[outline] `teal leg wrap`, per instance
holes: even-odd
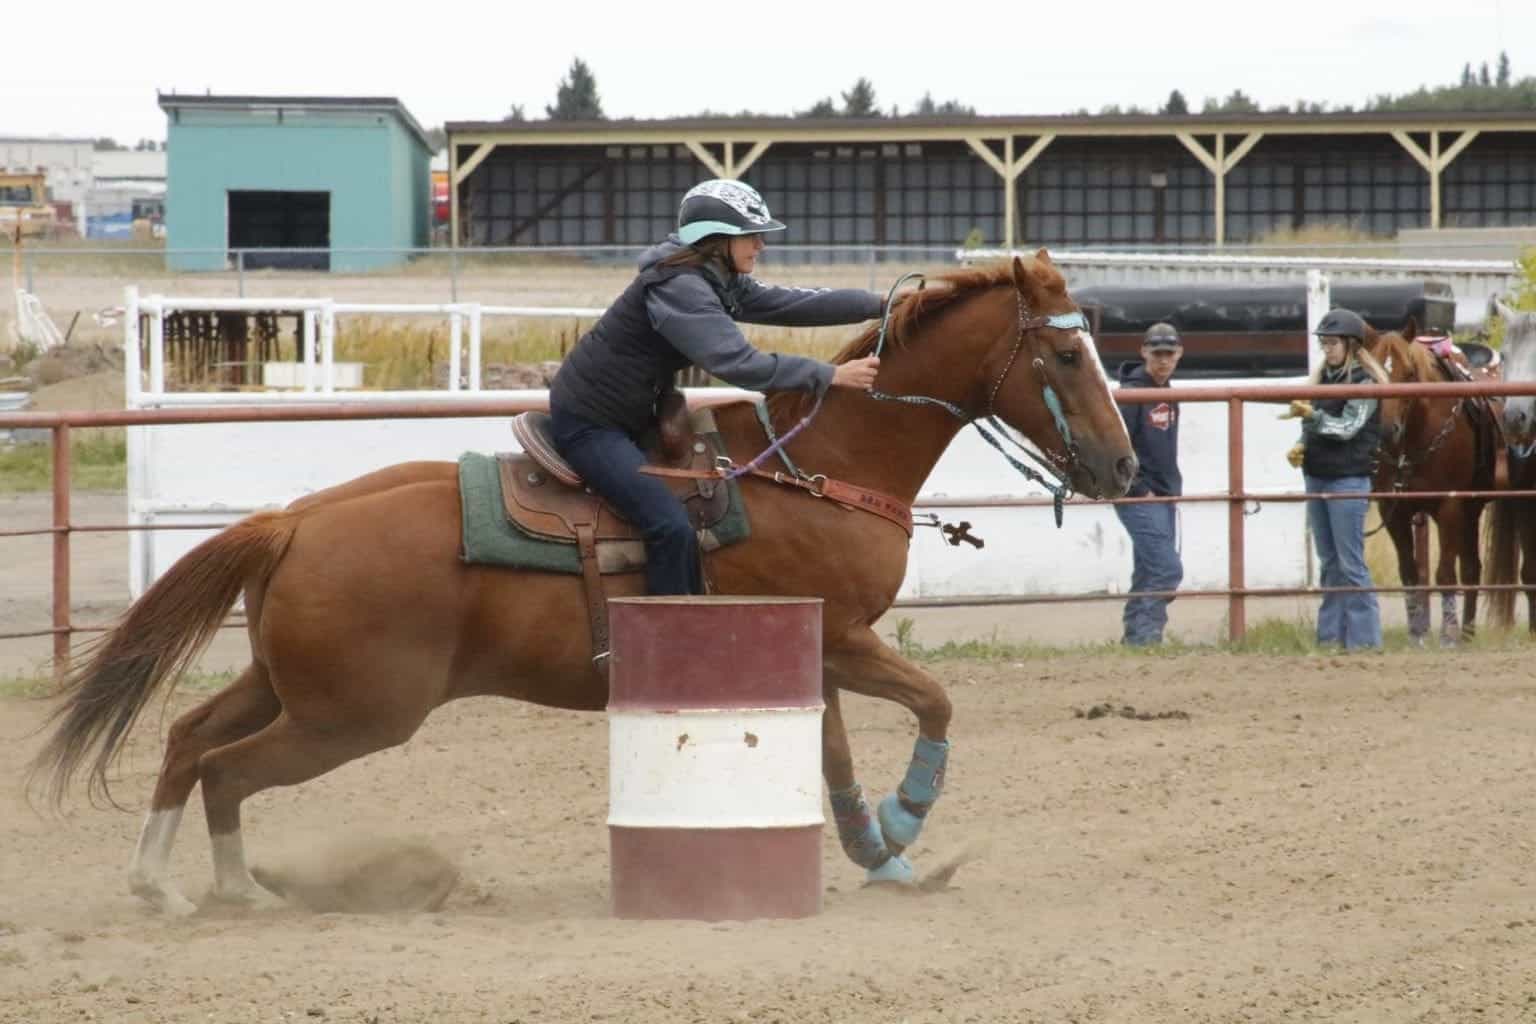
[[[920,736],[916,742],[907,773],[896,794],[889,795],[880,803],[878,819],[887,846],[897,852],[911,845],[920,834],[927,814],[941,792],[950,744],[946,741],[932,741]]]
[[[883,839],[879,825],[875,820],[858,784],[854,784],[847,789],[830,791],[830,799],[841,843],[847,855],[856,864],[872,871],[884,865],[893,858]]]

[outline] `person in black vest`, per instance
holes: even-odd
[[[1294,400],[1289,414],[1302,420],[1302,439],[1288,454],[1292,465],[1302,468],[1307,494],[1369,494],[1381,435],[1381,409],[1376,398],[1352,398],[1312,402]],[[1307,504],[1308,523],[1319,557],[1322,587],[1371,587],[1373,581],[1365,558],[1364,537],[1369,498],[1310,499]],[[1389,375],[1363,345],[1367,331],[1363,318],[1346,308],[1330,310],[1315,328],[1325,359],[1312,376],[1312,383],[1327,385],[1386,383]],[[1383,640],[1378,601],[1373,591],[1324,594],[1317,622],[1317,639],[1320,646],[1340,646],[1346,649],[1380,648]]]
[[[731,385],[750,390],[801,390],[822,394],[831,386],[870,390],[880,363],[874,356],[836,365],[800,356],[762,352],[748,343],[736,321],[784,326],[815,326],[858,323],[881,315],[883,297],[867,291],[768,287],[751,278],[767,233],[784,229],[755,190],[739,180],[713,179],[693,187],[680,203],[677,232],[642,255],[639,274],[572,349],[550,385],[550,406],[554,446],[594,492],[642,530],[646,548],[646,583],[651,595],[675,595],[701,592],[700,563],[695,534],[683,505],[659,479],[638,472],[647,463],[639,439],[655,424],[659,407],[675,392],[675,372],[696,364]]]
[[[1171,596],[1136,596],[1141,593],[1176,590],[1184,576],[1177,536],[1177,509],[1173,503],[1115,504],[1115,512],[1131,537],[1133,557],[1131,592],[1123,611],[1123,644],[1138,646],[1160,644],[1163,639]],[[1178,464],[1178,424],[1180,413],[1177,403],[1159,402],[1150,404],[1123,404],[1119,406],[1139,464],[1139,472],[1128,493],[1129,498],[1151,495],[1174,496],[1182,494],[1182,476]],[[1167,388],[1184,349],[1178,331],[1168,323],[1157,323],[1147,330],[1141,350],[1143,362],[1121,364],[1118,379],[1123,388]]]

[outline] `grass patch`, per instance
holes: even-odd
[[[1061,645],[999,641],[995,629],[990,638],[948,642],[935,646],[923,645],[915,635],[915,624],[911,618],[899,618],[889,639],[902,656],[919,663],[952,660],[1017,662],[1086,655],[1131,658],[1157,658],[1201,654],[1237,653],[1303,657],[1338,652],[1317,646],[1315,621],[1307,615],[1293,619],[1269,618],[1249,623],[1242,642],[1191,643],[1172,635],[1160,646],[1127,646],[1115,641]],[[1536,644],[1523,629],[1504,631],[1484,630],[1462,644],[1463,648],[1498,651],[1521,650]],[[1387,627],[1383,633],[1383,651],[1387,653],[1417,653],[1439,651],[1437,636],[1433,631],[1422,648],[1413,643],[1406,627]]]
[[[71,446],[71,481],[73,488],[80,490],[121,491],[126,487],[126,440],[121,429],[75,439]],[[44,491],[51,488],[53,472],[51,444],[46,442],[20,444],[0,449],[0,492]]]
[[[337,331],[336,360],[365,364],[364,384],[367,389],[390,390],[431,388],[444,385],[436,378],[450,358],[450,328],[448,322],[402,322],[365,317],[346,319]],[[560,320],[522,319],[512,322],[487,321],[482,334],[481,362],[489,377],[495,367],[560,361],[592,325],[592,319],[573,318]],[[768,351],[830,359],[851,337],[850,328],[763,328],[744,325],[747,336],[755,346]],[[466,326],[464,338],[466,357],[468,343]]]

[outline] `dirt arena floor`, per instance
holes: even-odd
[[[274,900],[174,921],[148,914],[127,891],[125,871],[140,815],[75,805],[60,817],[34,814],[17,790],[46,702],[0,701],[0,1021],[859,1021],[1511,1021],[1536,1019],[1535,689],[1522,654],[1470,652],[1339,657],[1069,655],[1017,663],[937,662],[956,704],[948,788],[915,852],[920,869],[970,855],[946,891],[922,894],[867,889],[825,829],[825,912],[800,922],[620,922],[608,916],[605,719],[483,699],[442,709],[413,740],[296,789],[264,793],[245,805],[251,861],[302,882],[387,862],[394,843],[423,842],[460,872],[458,885],[435,913],[318,913]],[[911,747],[911,724],[897,708],[856,699],[846,707],[862,781],[877,799],[897,781]],[[147,714],[122,764],[117,796],[141,811],[153,783],[163,721]],[[195,797],[173,861],[178,882],[197,899],[212,878],[203,820]],[[1132,706],[1143,718],[1088,714],[1099,705]],[[198,696],[177,694],[172,714]]]

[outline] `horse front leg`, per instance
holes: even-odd
[[[910,862],[887,848],[878,820],[871,810],[855,777],[853,762],[841,711],[839,690],[827,685],[824,697],[826,708],[823,718],[823,772],[841,845],[849,859],[867,871],[867,881],[910,883],[915,878]]]
[[[1440,646],[1455,647],[1461,642],[1461,630],[1458,615],[1456,588],[1458,584],[1457,557],[1462,538],[1459,505],[1454,502],[1447,502],[1434,519],[1439,546],[1435,582],[1440,589],[1441,615]]]
[[[1413,513],[1397,501],[1380,502],[1385,525],[1397,556],[1400,580],[1405,587],[1415,587],[1420,581],[1416,560],[1413,530]],[[1417,646],[1422,646],[1429,627],[1428,596],[1424,591],[1409,590],[1403,593],[1410,639]]]
[[[950,746],[946,736],[953,709],[941,683],[889,649],[871,629],[865,628],[838,639],[837,646],[825,653],[824,670],[840,688],[876,698],[895,701],[910,710],[918,720],[919,731],[911,761],[898,790],[881,801],[877,816],[886,847],[897,855],[915,842],[941,792]]]

